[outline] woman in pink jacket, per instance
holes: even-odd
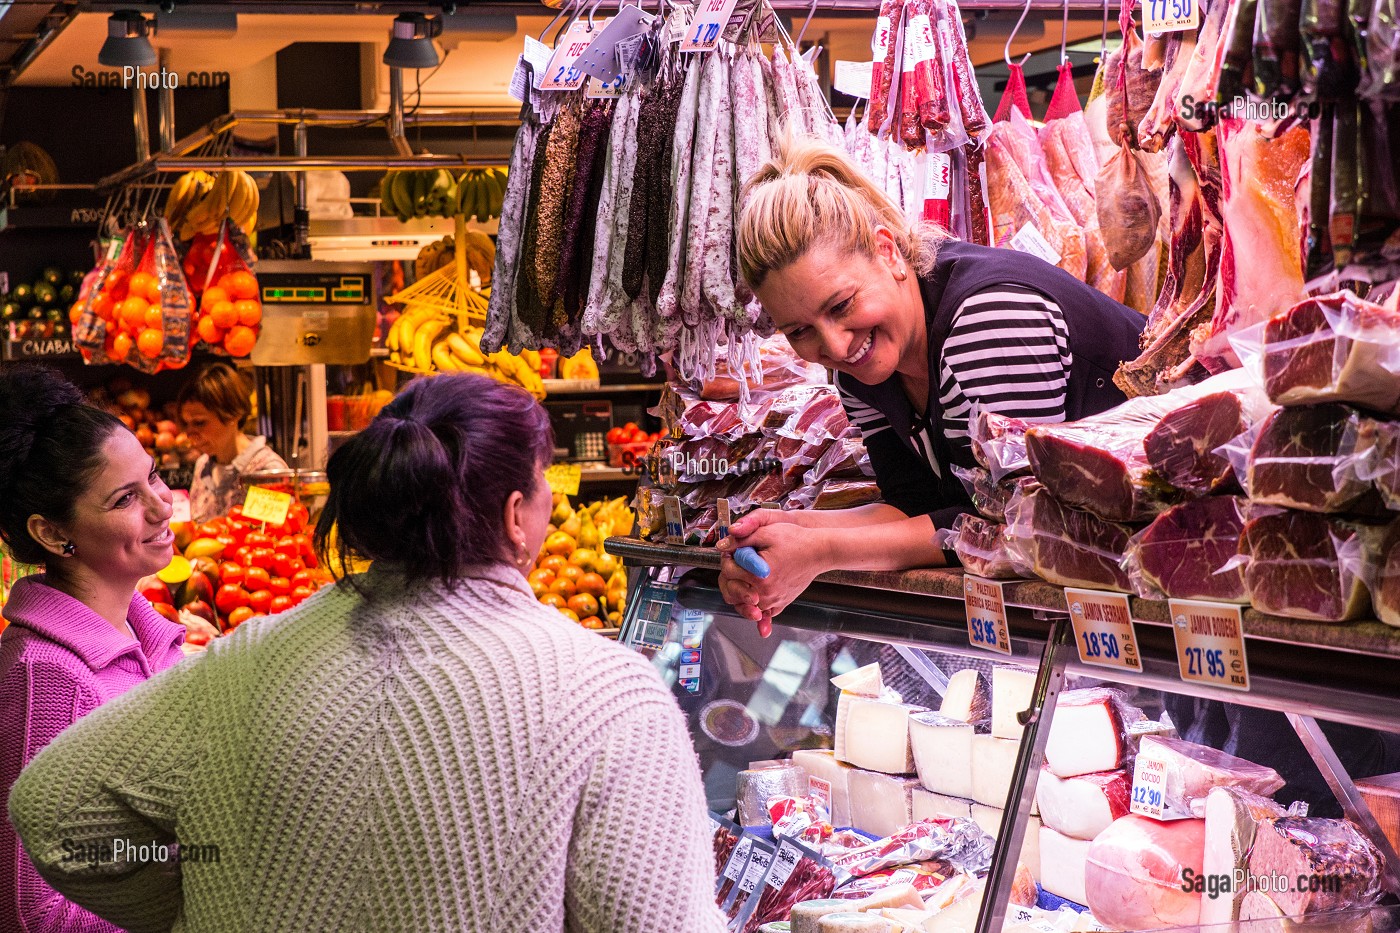
[[[159,616],[136,590],[138,580],[166,566],[172,554],[171,494],[133,433],[112,415],[85,405],[79,391],[52,371],[25,367],[0,376],[0,537],[15,560],[44,566],[44,573],[19,580],[2,612],[9,625],[0,636],[0,794],[6,799],[21,769],[64,729],[89,712],[179,661],[185,629]],[[0,820],[0,931],[51,931],[55,933],[107,933],[120,929],[60,896],[39,877],[8,821]]]

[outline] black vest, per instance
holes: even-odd
[[[1147,320],[1141,314],[1115,301],[1061,269],[1032,256],[1009,249],[984,247],[951,240],[941,245],[933,271],[919,280],[927,320],[930,385],[929,407],[926,418],[940,468],[940,486],[956,501],[966,499],[966,494],[947,465],[973,466],[969,444],[949,445],[942,427],[942,413],[938,398],[943,347],[962,303],[978,292],[1000,285],[1015,285],[1036,290],[1058,305],[1065,319],[1073,361],[1065,402],[1066,420],[1078,420],[1121,404],[1127,398],[1111,379],[1120,364],[1138,357],[1140,336]],[[916,416],[896,376],[878,385],[866,385],[844,373],[837,375],[840,389],[883,413],[906,445],[916,450],[910,438]]]

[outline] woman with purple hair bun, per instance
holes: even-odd
[[[534,599],[525,577],[545,535],[552,499],[544,474],[554,446],[546,413],[527,393],[481,376],[453,375],[415,382],[330,458],[331,492],[316,532],[322,554],[373,562],[370,571],[342,579],[281,616],[249,621],[204,653],[93,713],[56,739],[20,777],[10,800],[10,816],[39,872],[66,896],[127,929],[243,930],[484,931],[722,931],[725,921],[713,904],[713,856],[700,776],[682,715],[653,669],[642,658],[563,619]]]

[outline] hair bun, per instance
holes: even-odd
[[[82,393],[59,373],[46,367],[29,365],[17,367],[0,375],[0,473],[8,474],[27,457],[40,427],[53,419],[59,408],[85,403]]]

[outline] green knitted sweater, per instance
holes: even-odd
[[[566,621],[534,599],[524,579],[510,566],[482,567],[451,593],[435,586],[408,597],[393,575],[377,570],[357,579],[374,598],[367,601],[343,584],[323,591],[283,616],[254,620],[194,657],[86,716],[44,750],[21,775],[9,799],[10,816],[41,875],[68,897],[131,931],[491,931],[645,933],[721,931],[725,923],[713,903],[713,858],[700,775],[682,714],[652,668],[640,657]]]

